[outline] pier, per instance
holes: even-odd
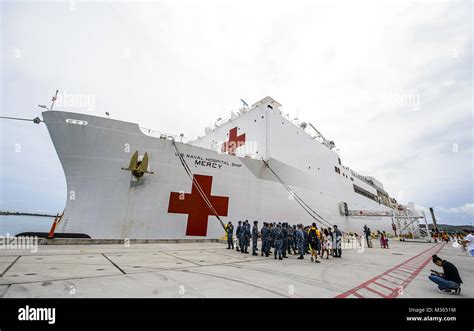
[[[451,244],[390,241],[390,249],[368,248],[362,250],[344,249],[341,259],[325,259],[319,264],[311,263],[307,254],[304,260],[297,260],[295,254],[282,261],[225,249],[228,245],[215,241],[141,243],[137,241],[103,244],[84,241],[80,244],[56,241],[54,245],[38,245],[36,254],[26,250],[0,249],[0,298],[89,298],[112,297],[200,298],[218,297],[223,298],[446,298],[459,298],[474,297],[474,265],[471,257],[466,256],[460,249],[453,248]],[[431,269],[439,270],[431,261],[431,254],[436,254],[456,265],[464,282],[460,295],[438,293],[435,284],[427,279]]]

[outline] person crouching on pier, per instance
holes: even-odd
[[[462,281],[460,277],[459,273],[456,267],[451,263],[447,261],[442,259],[436,255],[433,255],[432,258],[433,263],[439,267],[443,267],[443,273],[438,272],[434,270],[431,270],[432,273],[429,277],[429,279],[438,285],[438,290],[443,293],[451,293],[460,294]]]

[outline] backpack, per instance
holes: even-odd
[[[308,232],[309,236],[309,241],[312,242],[316,242],[317,240],[317,234],[315,229],[310,229],[309,234]]]

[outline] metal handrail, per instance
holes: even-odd
[[[171,134],[160,131],[155,130],[139,126],[139,127],[142,132],[143,133],[152,137],[160,138],[165,139],[174,140],[182,142],[184,141],[185,142],[189,140],[183,135],[179,135]]]

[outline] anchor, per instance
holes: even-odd
[[[149,171],[148,170],[148,165],[149,161],[148,154],[145,152],[141,161],[138,160],[138,151],[134,151],[136,152],[133,154],[129,164],[128,168],[123,168],[125,167],[120,168],[123,170],[130,171],[135,178],[140,179],[145,173],[149,174],[153,174],[153,172]]]

